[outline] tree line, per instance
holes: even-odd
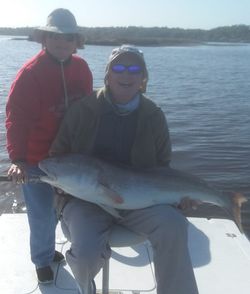
[[[187,44],[185,45],[191,44],[190,45],[208,42],[221,42],[250,43],[250,28],[246,25],[234,25],[232,26],[228,26],[218,27],[210,30],[196,29],[169,28],[167,27],[138,27],[134,26],[122,27],[80,27],[80,31],[84,34],[86,44],[105,45],[118,45],[124,43],[129,43],[137,45],[153,46]],[[35,27],[23,27],[19,28],[0,28],[0,35],[7,35],[25,37],[32,41],[32,33]]]

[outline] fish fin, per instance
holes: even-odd
[[[111,199],[113,203],[118,204],[120,204],[124,202],[123,198],[117,192],[111,188],[109,183],[103,173],[100,173],[98,177],[98,181],[102,188],[105,196],[107,196],[107,198]]]
[[[101,208],[113,216],[117,218],[122,218],[120,214],[116,209],[105,205],[99,204],[98,204]]]
[[[246,197],[240,193],[235,193],[232,199],[233,205],[232,211],[234,219],[241,233],[243,233],[243,231],[241,219],[241,207],[243,203],[248,201]]]
[[[116,204],[120,204],[124,202],[123,198],[115,191],[111,189],[110,188],[103,185],[102,184],[102,188],[105,196],[111,200],[112,200],[112,202]]]

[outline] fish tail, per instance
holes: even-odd
[[[248,201],[246,197],[243,194],[239,193],[235,193],[232,198],[232,212],[234,220],[238,227],[241,233],[243,233],[243,230],[241,218],[241,207],[243,203]]]

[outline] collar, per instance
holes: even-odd
[[[138,109],[140,102],[140,93],[138,93],[129,101],[125,104],[117,103],[113,103],[112,100],[110,91],[106,87],[104,94],[104,100],[108,102],[107,104],[112,107],[107,107],[110,109],[120,116],[125,116],[130,114],[136,110]]]
[[[61,61],[56,58],[46,49],[45,50],[45,51],[48,57],[54,62],[58,64],[61,64],[66,65],[70,63],[72,59],[72,55],[67,59],[63,61]]]

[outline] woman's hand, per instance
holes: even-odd
[[[12,182],[18,184],[27,182],[28,179],[27,174],[25,170],[26,164],[24,163],[14,163],[16,164],[12,164],[9,169],[7,175],[8,173],[8,177],[12,179]]]

